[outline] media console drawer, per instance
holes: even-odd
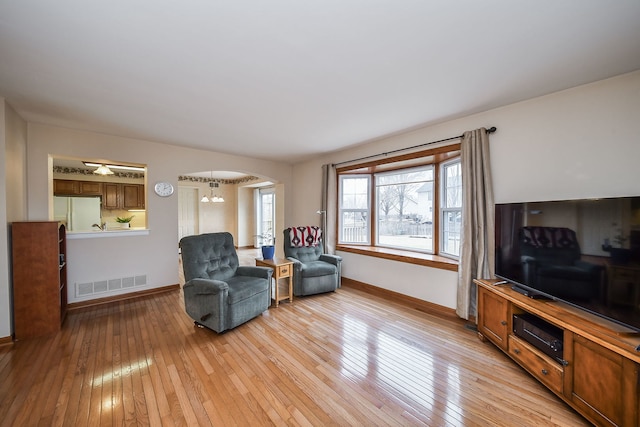
[[[558,394],[563,394],[563,376],[564,374],[563,367],[526,342],[513,335],[509,335],[508,340],[508,353],[523,367],[531,373],[548,387]]]

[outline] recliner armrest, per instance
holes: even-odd
[[[191,280],[184,285],[184,292],[189,294],[194,295],[218,294],[228,290],[228,284],[224,281],[205,279],[200,278],[196,278]]]
[[[330,263],[337,266],[341,263],[342,259],[342,257],[337,255],[326,254],[322,254],[319,259],[322,261]]]
[[[294,267],[296,264],[301,265],[303,264],[300,260],[294,257],[289,256],[288,258],[287,256],[287,260],[291,261],[294,263]]]
[[[255,277],[267,279],[271,279],[273,273],[273,269],[269,267],[253,266],[239,266],[236,271],[236,275],[243,276]]]

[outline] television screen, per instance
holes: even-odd
[[[495,272],[497,276],[510,282],[531,296],[538,296],[560,300],[640,332],[640,197],[615,198],[496,204],[496,257]]]

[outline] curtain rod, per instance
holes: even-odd
[[[359,158],[341,162],[333,164],[335,166],[339,166],[343,164],[364,160],[380,156],[385,156],[399,152],[409,150],[426,146],[434,144],[462,138],[465,135],[461,135],[438,140],[425,143],[409,147],[403,148],[398,149],[387,152],[371,155]],[[488,134],[494,133],[498,129],[494,126],[487,129]]]

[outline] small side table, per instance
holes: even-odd
[[[293,302],[293,262],[287,259],[275,257],[272,259],[255,258],[256,266],[269,267],[273,269],[273,278],[275,282],[274,295],[275,306],[278,307],[280,301],[288,298],[290,302]],[[288,279],[288,287],[282,287],[282,290],[288,292],[280,294],[279,279]]]

